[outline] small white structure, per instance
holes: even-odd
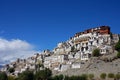
[[[65,71],[69,69],[70,69],[70,65],[66,64],[64,64],[66,65],[62,64],[60,70],[61,71]]]
[[[73,63],[71,68],[76,69],[76,68],[80,68],[80,65],[82,64],[78,63]]]
[[[119,35],[118,34],[114,34],[112,35],[114,43],[117,43],[119,40]]]
[[[80,59],[80,52],[77,52],[74,57],[76,59]]]
[[[54,67],[51,65],[53,64],[54,65],[59,63],[63,63],[64,61],[64,55],[51,55],[53,56],[46,57],[44,61],[44,66],[48,68]]]

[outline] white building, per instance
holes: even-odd
[[[46,57],[44,61],[44,65],[45,67],[50,68],[55,67],[53,66],[57,64],[58,66],[61,62],[62,64],[64,61],[64,55],[51,55],[53,56]],[[58,63],[59,63],[59,64],[58,64]]]
[[[70,69],[70,65],[66,64],[62,64],[59,71],[62,71],[60,72],[65,71],[69,69]]]
[[[75,62],[77,63],[73,63],[71,67],[73,69],[75,69],[80,68],[81,64],[78,62],[79,63]]]
[[[92,51],[96,48],[98,48],[102,45],[110,45],[111,43],[111,41],[110,34],[101,34],[97,32],[96,33],[97,29],[99,32],[100,28],[96,28],[91,30],[93,32],[89,33],[87,33],[83,32],[85,33],[80,33],[80,35],[75,36],[73,39],[74,45],[77,50],[79,50],[81,60],[87,60],[91,57],[92,53]],[[107,48],[106,47],[102,48],[104,47],[100,48],[101,50],[101,54],[106,54],[107,52]],[[95,29],[95,33],[94,31]],[[103,31],[104,33],[104,30]]]

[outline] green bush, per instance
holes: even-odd
[[[88,75],[87,74],[83,74],[79,77],[81,77],[81,80],[87,80],[88,79]]]
[[[106,73],[102,73],[100,76],[101,79],[105,79],[106,77]]]
[[[92,80],[94,78],[94,74],[90,74],[88,75],[90,80]]]
[[[109,73],[108,76],[108,78],[114,78],[114,74],[113,73]]]
[[[13,76],[8,76],[8,80],[15,80],[17,79]]]
[[[77,80],[77,76],[72,76],[68,79],[71,80]]]
[[[92,53],[92,56],[95,57],[99,57],[100,55],[100,51],[97,47],[97,49],[94,49]]]
[[[57,75],[52,78],[52,80],[63,80],[63,78],[64,78],[62,74],[58,75]]]
[[[59,80],[63,80],[64,77],[61,73],[59,76]]]
[[[22,72],[22,73],[18,75],[18,79],[16,80],[33,80],[34,79],[34,75],[32,71],[26,71]]]
[[[78,50],[74,47],[76,46],[72,46],[71,48],[71,52],[76,52]]]
[[[79,76],[72,76],[68,77],[70,76],[66,76],[65,75],[64,80],[88,80],[88,75],[84,74],[83,74]],[[58,79],[57,79],[55,80],[60,80]],[[54,80],[54,79],[53,78],[53,80]],[[62,80],[63,80],[63,79],[62,78]]]
[[[45,80],[49,79],[52,75],[52,71],[50,69],[46,68],[44,70],[40,70],[36,72],[35,76],[36,80]]]
[[[117,53],[117,58],[120,58],[120,52]]]
[[[14,68],[9,68],[9,72],[12,73],[15,71]]]
[[[65,76],[64,80],[69,80],[69,76]]]
[[[116,74],[115,77],[116,80],[119,80],[120,78],[120,74]]]
[[[0,80],[8,80],[7,74],[4,72],[0,72]]]
[[[59,76],[57,75],[53,77],[52,80],[59,80]]]
[[[120,37],[119,40],[116,44],[115,46],[115,50],[120,51]]]

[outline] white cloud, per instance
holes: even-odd
[[[0,38],[0,64],[3,64],[8,63],[17,59],[18,58],[26,58],[33,55],[33,54],[37,52],[38,51],[34,51],[33,48],[34,48],[33,45],[32,45],[25,41],[18,39],[7,40],[7,39]]]

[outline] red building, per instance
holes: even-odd
[[[102,34],[110,34],[110,27],[108,26],[101,26],[100,29],[99,33]]]
[[[75,34],[75,38],[76,37],[83,34],[91,33],[96,32],[102,35],[106,34],[110,34],[110,27],[108,26],[99,26],[101,27],[91,28],[93,29],[88,29],[83,32],[79,32]]]

